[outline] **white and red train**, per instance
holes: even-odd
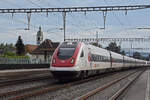
[[[50,69],[54,77],[61,80],[62,79],[63,79],[84,78],[89,76],[92,75],[104,72],[108,72],[108,71],[125,69],[130,68],[139,67],[143,67],[149,65],[150,65],[150,62],[148,61],[147,61],[136,59],[109,51],[89,44],[86,44],[82,42],[64,42],[60,44],[55,51],[52,57]]]

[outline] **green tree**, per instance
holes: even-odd
[[[9,45],[10,48],[14,48],[14,46],[12,43],[10,44]]]
[[[121,52],[122,55],[126,55],[124,50],[122,51]]]
[[[0,46],[0,48],[4,48],[4,43],[1,43]]]
[[[25,47],[21,38],[21,36],[19,36],[16,44],[15,43],[16,50],[16,54],[19,56],[21,56],[25,54]]]
[[[117,46],[116,42],[111,42],[107,48],[106,46],[106,49],[117,53],[121,53],[120,50],[121,52],[121,47],[119,46]]]
[[[95,42],[91,44],[98,47],[103,47],[101,45],[96,42]]]
[[[133,58],[140,59],[141,59],[142,56],[141,55],[139,52],[134,52],[133,54]]]

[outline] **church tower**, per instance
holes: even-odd
[[[40,45],[43,41],[43,32],[41,31],[41,27],[39,27],[39,32],[38,30],[36,38],[37,44],[38,45]]]

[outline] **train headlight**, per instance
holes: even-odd
[[[54,57],[52,62],[55,63],[56,63],[56,59]]]
[[[72,64],[74,61],[73,57],[70,63]]]

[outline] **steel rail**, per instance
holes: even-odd
[[[102,77],[105,77],[109,75],[116,74],[118,73],[109,73],[111,74],[106,74],[99,76],[92,77],[87,79],[82,80],[69,83],[67,83],[62,85],[60,84],[61,85],[56,85],[49,87],[42,88],[41,90],[34,91],[30,93],[28,93],[21,95],[11,98],[7,99],[10,100],[16,100],[25,99],[25,98],[34,96],[46,93],[52,91],[54,91],[60,89],[65,88],[76,85],[84,83],[90,81],[98,79]]]
[[[15,94],[24,92],[33,90],[46,87],[50,86],[56,83],[54,82],[55,83],[41,85],[29,87],[30,88],[25,88],[17,90],[10,91],[6,92],[0,93],[0,97],[2,97],[10,95],[14,95]]]
[[[130,80],[130,82],[128,83],[114,94],[113,96],[108,99],[111,100],[115,100],[128,88],[140,75],[145,71],[142,72],[135,77],[134,79]]]
[[[40,76],[36,77],[38,76],[35,77],[22,79],[14,80],[12,80],[0,82],[0,88],[3,88],[7,86],[21,83],[34,81],[41,80],[42,78],[42,80],[50,78],[50,75],[44,75],[42,76],[38,77]]]
[[[90,97],[97,93],[106,89],[111,86],[124,79],[136,73],[136,72],[140,72],[139,71],[135,71],[135,72],[128,74],[120,78],[110,82],[105,85],[104,85],[93,90],[75,99],[78,100],[85,100]]]

